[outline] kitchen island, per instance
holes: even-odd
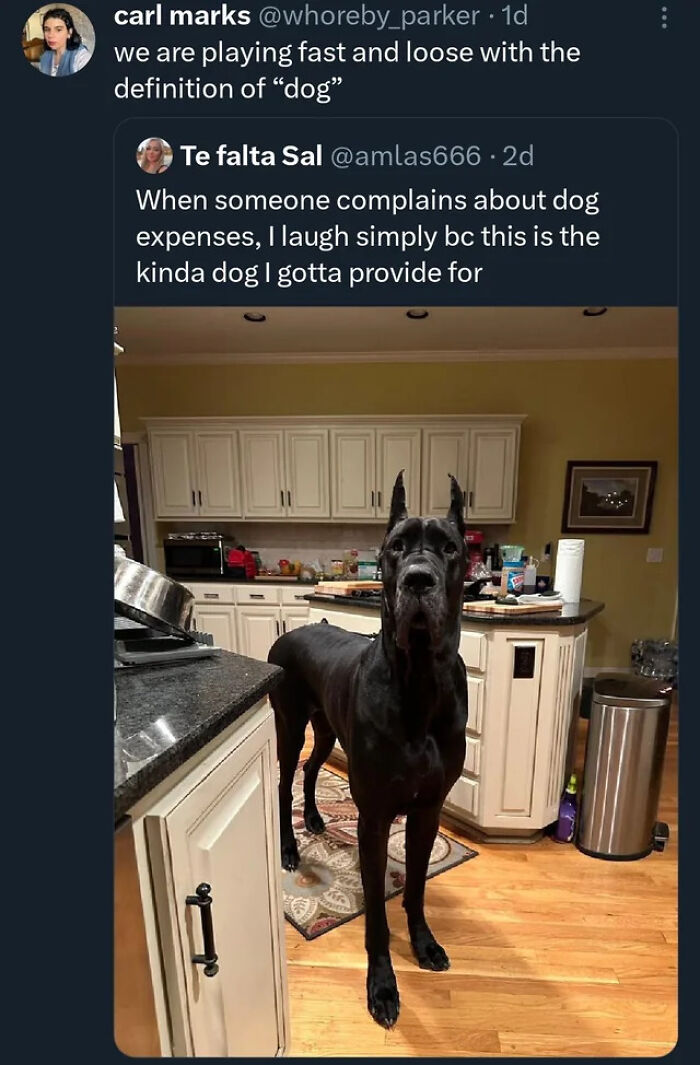
[[[287,1046],[288,1018],[277,803],[276,746],[273,715],[267,696],[283,676],[280,668],[223,650],[213,657],[193,661],[115,668],[115,1039],[120,1049],[131,1056],[278,1056]]]
[[[445,801],[443,815],[478,840],[496,842],[533,842],[541,837],[545,828],[557,819],[560,799],[571,766],[573,738],[580,705],[588,625],[604,608],[603,602],[584,600],[575,604],[564,604],[561,612],[499,615],[487,612],[464,612],[461,625],[460,653],[467,669],[468,717],[464,770]],[[380,598],[353,599],[349,597],[309,594],[309,623],[325,621],[354,632],[373,637],[380,631]],[[332,757],[344,763],[344,752],[336,745]]]

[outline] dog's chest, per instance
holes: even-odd
[[[389,755],[387,764],[389,769],[387,782],[391,795],[402,807],[409,808],[414,805],[434,802],[441,794],[444,776],[442,761],[433,737],[429,735],[419,742],[404,742],[396,745]]]

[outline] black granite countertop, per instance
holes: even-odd
[[[134,804],[277,685],[284,674],[278,667],[223,650],[216,656],[190,662],[165,665],[143,665],[115,670],[116,700],[114,783],[115,822],[121,818]]]
[[[560,611],[554,611],[550,613],[514,614],[508,615],[474,611],[463,613],[463,621],[496,626],[513,625],[528,626],[571,626],[584,623],[603,611],[605,604],[599,601],[584,599],[577,603],[565,603]],[[381,598],[354,598],[349,596],[331,595],[319,595],[311,593],[304,598],[316,605],[328,604],[345,606],[357,610],[366,610],[379,613],[381,608]]]

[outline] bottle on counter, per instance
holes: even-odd
[[[572,773],[561,800],[557,824],[552,838],[557,842],[562,843],[570,842],[574,839],[577,811],[577,775]]]
[[[523,589],[524,593],[529,594],[535,593],[537,584],[537,571],[538,561],[531,556],[528,556],[524,571]]]

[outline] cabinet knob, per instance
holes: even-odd
[[[211,907],[212,901],[210,884],[202,883],[195,889],[197,894],[186,897],[186,904],[199,906],[200,911],[204,951],[203,955],[193,955],[191,959],[193,963],[204,966],[204,976],[213,977],[218,973],[219,967],[217,963],[218,959],[215,949],[213,925]]]

